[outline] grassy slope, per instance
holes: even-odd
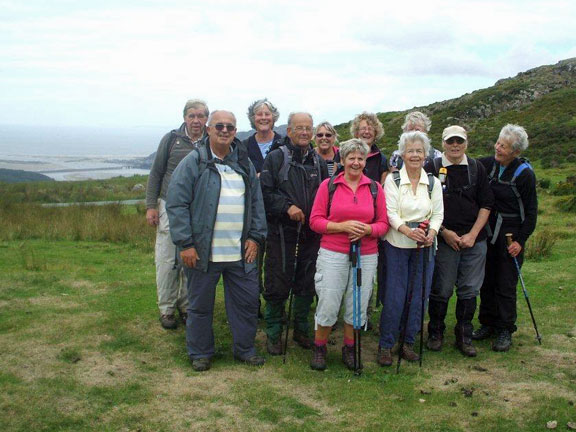
[[[252,430],[277,431],[330,429],[335,430],[425,430],[429,431],[504,430],[542,430],[548,420],[557,419],[561,427],[576,418],[576,326],[574,319],[576,284],[576,239],[573,215],[559,213],[552,204],[560,198],[542,193],[539,229],[558,234],[560,238],[549,258],[526,262],[524,273],[544,341],[541,347],[536,343],[527,310],[519,291],[519,329],[512,352],[497,354],[490,351],[488,342],[478,344],[479,358],[466,360],[452,348],[452,333],[447,334],[448,343],[443,353],[425,353],[424,369],[404,362],[399,376],[391,369],[380,369],[374,362],[377,339],[372,333],[364,336],[365,373],[357,379],[339,362],[339,336],[336,346],[329,346],[329,369],[321,374],[308,369],[309,353],[291,346],[286,366],[279,358],[270,358],[264,367],[256,370],[233,362],[221,290],[217,294],[215,333],[218,354],[211,372],[200,374],[191,371],[184,349],[185,337],[182,328],[174,332],[163,331],[157,321],[152,250],[153,232],[142,223],[143,213],[115,207],[106,208],[48,209],[26,206],[0,208],[0,218],[12,228],[0,231],[0,388],[0,430]],[[545,172],[554,182],[564,178],[570,169]],[[118,219],[124,236],[113,237],[109,228]],[[260,351],[264,349],[264,337],[260,330],[257,340]],[[37,230],[21,226],[38,224]],[[464,396],[464,390],[472,391],[472,397]],[[451,312],[449,326],[454,324]]]

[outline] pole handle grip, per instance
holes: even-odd
[[[507,246],[510,246],[512,244],[513,240],[513,234],[511,233],[507,233],[505,234]]]

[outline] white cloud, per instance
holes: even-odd
[[[224,1],[199,2],[115,1],[105,0],[89,4],[61,0],[48,3],[4,1],[0,29],[2,67],[0,71],[0,123],[43,123],[113,125],[172,125],[179,122],[180,110],[187,97],[204,97],[212,108],[229,108],[237,114],[240,128],[249,128],[245,112],[250,101],[267,95],[280,109],[282,123],[290,110],[310,110],[317,120],[344,122],[360,111],[400,110],[458,96],[531,67],[556,61],[576,54],[576,36],[564,30],[576,15],[576,4],[565,0],[546,2],[426,1],[386,3],[370,0],[358,3],[326,1]]]

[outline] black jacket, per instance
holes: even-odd
[[[524,247],[525,243],[534,230],[536,225],[538,208],[536,186],[536,178],[534,172],[530,169],[524,169],[515,181],[517,189],[521,197],[524,208],[525,218],[523,223],[520,218],[506,219],[503,223],[503,228],[510,228],[514,235],[514,239]],[[518,214],[520,210],[518,201],[510,185],[498,183],[499,166],[494,157],[492,156],[479,159],[486,169],[489,176],[492,172],[496,164],[494,178],[490,181],[490,185],[495,198],[495,204],[491,213],[489,223],[493,230],[498,213],[511,214]],[[521,164],[521,160],[516,158],[507,166],[500,178],[501,181],[510,181],[519,165]],[[499,235],[504,235],[505,230],[501,229]]]
[[[321,182],[329,176],[325,161],[316,153],[310,144],[307,148],[307,152],[303,160],[302,150],[291,143],[287,136],[282,143],[271,148],[264,162],[260,177],[260,181],[264,199],[267,220],[269,224],[295,227],[296,223],[289,218],[287,211],[291,205],[296,205],[305,213],[307,227],[317,190]],[[287,173],[287,179],[283,180],[284,153],[280,146],[286,146],[292,156],[292,162]]]
[[[443,188],[444,216],[443,225],[448,229],[454,231],[460,236],[464,235],[470,231],[475,223],[479,212],[482,208],[490,210],[494,207],[494,197],[488,181],[487,173],[483,165],[477,161],[477,176],[475,184],[470,185],[468,171],[471,165],[451,165],[447,167],[447,174],[445,184]],[[434,161],[427,161],[424,167],[425,171],[431,173],[438,178],[438,173],[435,168]],[[485,230],[481,230],[475,242],[485,240],[487,235]],[[443,241],[442,236],[439,236],[439,241]],[[471,164],[470,159],[467,155],[469,164]]]
[[[249,157],[253,164],[255,168],[257,173],[261,173],[264,161],[264,160],[257,142],[256,143],[255,134],[242,141],[242,143],[247,149]],[[282,136],[275,132],[272,144],[270,148],[269,153],[273,148],[277,148],[283,140]]]

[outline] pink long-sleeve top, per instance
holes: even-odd
[[[362,255],[376,254],[378,249],[377,244],[377,239],[386,234],[389,228],[385,198],[382,187],[378,184],[378,192],[376,202],[376,218],[374,218],[374,204],[370,188],[371,180],[363,174],[355,194],[348,185],[344,177],[344,173],[339,173],[334,182],[336,187],[333,195],[329,217],[327,217],[327,209],[329,198],[328,187],[329,179],[324,180],[317,192],[310,218],[310,225],[311,229],[322,235],[320,246],[328,250],[349,254],[350,244],[348,233],[343,232],[335,233],[327,233],[328,222],[342,222],[350,220],[354,220],[372,225],[372,235],[362,238],[360,251]]]

